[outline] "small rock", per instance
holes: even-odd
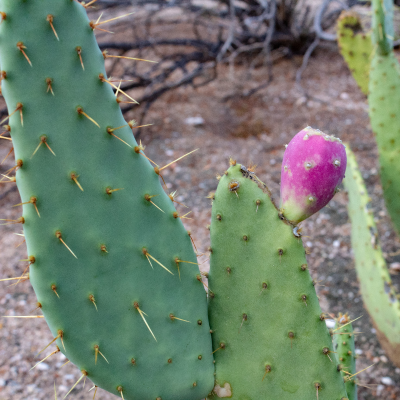
[[[363,350],[361,349],[355,349],[356,356],[357,355],[362,355],[363,354]]]
[[[349,94],[345,92],[342,92],[340,95],[340,99],[344,100],[348,100],[349,98]]]
[[[308,108],[315,108],[320,107],[320,103],[310,100],[309,100],[306,105],[307,105]]]
[[[63,392],[67,392],[68,388],[67,386],[61,385],[58,387],[58,391]]]
[[[385,363],[386,363],[388,362],[388,358],[386,356],[382,355],[381,357],[380,355],[380,360]]]
[[[195,126],[199,126],[204,125],[204,120],[201,116],[197,116],[195,117],[189,117],[185,119],[185,124]]]
[[[382,377],[381,380],[382,384],[390,386],[395,384],[394,383],[393,380],[389,377]]]
[[[33,393],[36,388],[36,385],[34,384],[30,384],[26,386],[26,389],[28,393]]]
[[[307,99],[304,95],[303,97],[298,98],[295,103],[297,107],[298,106],[303,105],[305,102],[306,104]]]
[[[49,368],[49,365],[43,362],[37,365],[37,369],[42,371],[49,370],[50,366]]]
[[[394,262],[389,264],[389,269],[391,273],[399,273],[400,271],[400,263],[398,262]]]
[[[169,149],[168,148],[165,152],[166,155],[169,156],[169,157],[174,155],[174,154],[173,150]]]
[[[382,385],[378,385],[376,391],[377,396],[380,396],[382,393],[384,389],[384,386]]]

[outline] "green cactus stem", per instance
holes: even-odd
[[[333,354],[332,341],[319,305],[313,282],[309,272],[301,239],[294,234],[293,227],[279,218],[278,211],[267,194],[268,190],[250,170],[232,161],[232,166],[227,170],[220,180],[212,207],[210,272],[209,277],[210,298],[209,303],[209,313],[216,367],[216,384],[209,399],[224,398],[253,400],[266,399],[276,400],[323,399],[339,400],[347,398],[345,388]]]

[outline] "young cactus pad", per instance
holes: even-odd
[[[357,387],[356,380],[354,376],[356,373],[356,362],[354,333],[352,323],[347,314],[342,315],[341,312],[339,315],[334,333],[334,347],[337,359],[340,365],[341,372],[345,385],[349,400],[357,400]]]
[[[280,211],[287,220],[293,224],[297,224],[323,208],[332,198],[336,192],[344,176],[346,168],[346,157],[345,148],[341,141],[333,136],[325,134],[319,130],[307,127],[295,135],[286,148],[283,159],[281,172]]]
[[[220,180],[212,207],[210,272],[209,277],[210,298],[209,303],[209,313],[216,367],[216,385],[209,399],[226,398],[238,400],[304,400],[321,399],[338,400],[347,398],[343,382],[333,353],[331,337],[327,329],[318,301],[313,281],[308,270],[302,241],[293,234],[293,226],[280,219],[278,211],[267,194],[258,187],[256,175],[237,163],[230,167]]]
[[[337,25],[337,32],[338,44],[340,52],[347,64],[353,76],[361,90],[364,94],[368,94],[369,73],[371,56],[373,49],[370,33],[364,33],[359,15],[351,11],[343,11],[338,20]]]
[[[348,165],[344,185],[348,192],[349,200],[348,207],[352,228],[351,236],[355,262],[361,292],[365,307],[371,316],[379,340],[384,350],[393,363],[400,367],[400,304],[382,253],[378,238],[378,234],[370,204],[370,199],[353,153],[347,147]]]
[[[2,89],[10,114],[9,122],[16,160],[16,182],[24,205],[22,220],[30,263],[29,276],[45,318],[61,351],[95,384],[126,400],[132,399],[195,400],[206,396],[212,388],[214,367],[208,321],[206,295],[202,283],[197,278],[199,272],[190,239],[170,199],[163,190],[158,175],[135,142],[130,128],[125,122],[105,72],[103,55],[100,51],[84,7],[74,0],[0,0],[3,21],[0,27],[0,53],[2,73]]]

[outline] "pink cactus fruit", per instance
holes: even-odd
[[[307,127],[295,135],[286,148],[283,159],[281,172],[280,205],[280,211],[287,220],[296,225],[321,209],[332,199],[345,174],[347,161],[345,147],[339,139],[315,129]]]

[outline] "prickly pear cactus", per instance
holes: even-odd
[[[357,385],[355,377],[356,373],[356,363],[355,344],[353,326],[351,321],[347,314],[342,315],[341,312],[337,319],[337,325],[334,334],[334,347],[346,389],[349,400],[357,400]]]
[[[391,25],[393,2],[389,1],[383,2],[376,0],[372,3],[374,9],[373,18],[374,26],[373,37],[376,48],[371,64],[368,101],[369,105],[369,113],[372,129],[376,137],[379,152],[380,174],[386,205],[396,230],[400,234],[400,203],[398,199],[400,191],[400,165],[398,161],[398,155],[400,151],[400,113],[398,105],[400,104],[400,66],[392,50],[393,29]]]
[[[268,195],[258,185],[267,190],[254,174],[243,166],[233,163],[220,180],[212,207],[211,240],[211,267],[209,277],[210,298],[209,303],[209,313],[216,367],[216,385],[209,399],[224,398],[253,400],[266,399],[276,400],[323,399],[339,400],[347,398],[343,381],[337,367],[335,356],[332,352],[332,340],[325,323],[307,265],[304,249],[300,238],[294,235],[292,226],[279,218],[278,211]]]
[[[337,39],[340,52],[347,64],[353,76],[361,90],[364,94],[368,94],[368,89],[370,62],[373,49],[370,33],[364,33],[360,18],[357,13],[350,11],[343,11],[338,20],[337,25]]]
[[[23,215],[18,222],[23,224],[30,264],[29,277],[37,296],[40,307],[61,351],[95,384],[125,399],[195,400],[206,396],[213,386],[213,361],[207,313],[206,294],[203,288],[190,239],[171,201],[160,185],[158,168],[153,168],[134,139],[130,128],[125,122],[105,72],[103,55],[96,42],[93,30],[97,26],[88,20],[83,5],[71,0],[1,0],[0,50],[2,89],[10,113],[9,124],[16,160],[16,181],[23,203]]]
[[[383,256],[379,242],[377,229],[374,221],[374,217],[371,210],[370,201],[365,185],[357,165],[355,156],[347,146],[348,166],[344,183],[349,195],[348,211],[352,224],[352,245],[357,273],[360,284],[360,289],[365,306],[371,317],[379,340],[386,353],[393,363],[400,367],[400,304]]]
[[[287,146],[283,157],[281,173],[281,183],[280,212],[291,224],[297,224],[323,208],[332,198],[337,191],[346,171],[346,157],[345,148],[340,139],[330,135],[325,134],[319,130],[308,127],[296,134]]]

